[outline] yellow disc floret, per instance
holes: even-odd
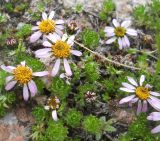
[[[56,96],[52,97],[48,99],[48,104],[47,104],[51,109],[55,110],[59,108],[60,101],[59,100]]]
[[[120,27],[116,27],[114,31],[116,35],[116,36],[121,37],[123,37],[126,33],[126,29],[122,27],[118,26]]]
[[[21,84],[25,84],[29,82],[32,78],[32,72],[30,68],[25,66],[18,66],[15,70],[14,68],[13,74],[14,72],[14,79],[20,83]]]
[[[148,99],[150,95],[149,90],[147,88],[143,87],[137,87],[136,90],[136,95],[139,99],[144,100]]]
[[[71,49],[70,44],[69,46],[66,42],[59,40],[53,45],[52,46],[52,51],[55,57],[60,58],[65,58],[69,57],[70,53],[70,47]]]
[[[41,32],[46,34],[51,33],[55,31],[55,25],[56,25],[54,21],[52,20],[46,19],[48,20],[42,20],[39,25],[39,28]]]

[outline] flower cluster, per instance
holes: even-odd
[[[154,92],[150,90],[151,88],[152,87],[148,84],[144,85],[143,84],[145,80],[145,76],[143,75],[141,75],[139,82],[139,83],[131,77],[127,77],[127,78],[130,83],[123,82],[122,85],[123,87],[120,88],[120,90],[130,93],[135,93],[133,94],[122,99],[121,99],[119,103],[121,104],[126,103],[128,102],[131,106],[134,103],[138,102],[137,113],[138,115],[141,112],[146,112],[148,108],[148,103],[155,109],[159,111],[160,111],[160,99],[156,98],[159,96],[160,96],[160,93]],[[155,121],[160,120],[160,113],[158,112],[154,112],[149,115],[147,119],[149,120],[153,120]],[[158,126],[151,131],[153,133],[155,133],[160,132],[160,126]]]

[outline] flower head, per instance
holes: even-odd
[[[6,43],[8,46],[12,46],[16,44],[16,39],[13,37],[8,38],[6,39]]]
[[[55,14],[55,13],[53,10],[49,15],[48,17],[46,13],[42,13],[42,19],[43,17],[42,21],[38,22],[37,21],[37,26],[35,26],[31,29],[34,30],[37,32],[33,33],[30,38],[30,42],[32,42],[32,43],[37,41],[42,35],[43,33],[43,36],[47,36],[49,33],[53,33],[57,35],[61,35],[63,34],[62,30],[64,29],[63,23],[64,25],[64,20],[53,20],[53,18]],[[36,30],[39,30],[37,31]]]
[[[41,58],[46,58],[48,56],[53,56],[55,61],[55,63],[52,70],[51,75],[53,76],[57,75],[58,72],[60,68],[61,60],[63,60],[64,68],[67,76],[71,76],[72,74],[72,70],[71,72],[70,66],[67,59],[69,58],[71,54],[78,56],[80,56],[83,54],[79,51],[75,50],[72,49],[73,43],[74,45],[74,40],[75,36],[73,35],[68,38],[68,37],[65,33],[62,37],[55,35],[57,34],[49,34],[49,36],[47,38],[52,42],[46,41],[42,44],[47,47],[44,49],[40,49],[35,52],[36,57]]]
[[[60,104],[60,99],[59,101],[58,97],[54,96],[52,97],[50,97],[47,102],[47,106],[46,104],[45,109],[47,110],[51,109],[52,111],[52,116],[53,120],[57,121],[58,119],[57,115],[57,111],[55,111],[59,108]]]
[[[137,31],[133,29],[130,29],[129,26],[131,25],[131,21],[124,21],[120,24],[116,19],[113,19],[113,24],[115,27],[106,26],[104,32],[106,33],[107,37],[111,38],[107,40],[106,43],[106,44],[110,44],[114,42],[116,40],[118,40],[119,48],[120,49],[128,47],[130,47],[130,43],[128,38],[127,35],[133,36],[137,36]]]
[[[86,101],[90,103],[95,101],[97,97],[96,98],[96,93],[90,91],[87,91],[86,95],[85,93],[85,97]]]
[[[10,66],[3,66],[2,64],[1,68],[5,71],[11,73],[11,75],[7,77],[6,78],[6,86],[5,88],[7,91],[12,89],[18,82],[19,85],[23,85],[23,97],[26,102],[29,98],[29,90],[31,94],[31,97],[35,96],[35,95],[37,92],[37,87],[34,81],[32,80],[34,76],[45,76],[49,74],[47,71],[37,72],[33,72],[32,69],[25,64],[25,61],[22,61],[24,62],[20,62],[22,63],[16,67]]]
[[[160,112],[153,112],[146,118],[149,120],[156,121],[160,121]],[[157,133],[160,132],[160,125],[159,125],[150,131],[153,133]]]
[[[119,103],[121,104],[129,102],[131,104],[137,102],[138,102],[137,114],[139,114],[141,112],[146,112],[147,110],[147,103],[148,103],[154,108],[157,110],[160,110],[160,100],[155,96],[160,96],[160,94],[156,92],[150,91],[150,85],[148,84],[144,86],[143,87],[143,83],[145,80],[145,76],[143,75],[141,75],[140,79],[139,84],[131,77],[127,77],[129,82],[130,82],[130,84],[128,83],[122,83],[123,87],[120,88],[120,90],[131,93],[135,93],[131,95],[126,97],[121,100],[120,101]]]

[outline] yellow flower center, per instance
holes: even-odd
[[[29,82],[32,78],[32,72],[29,67],[23,66],[19,66],[15,69],[14,69],[13,73],[14,75],[14,79],[20,83],[21,84],[25,84]]]
[[[149,90],[147,88],[143,87],[137,87],[136,90],[136,95],[139,99],[144,100],[148,99],[150,95]]]
[[[52,98],[48,99],[48,105],[51,109],[55,110],[59,108],[59,105],[60,103],[58,98],[54,96],[55,97],[50,97]]]
[[[55,25],[56,25],[54,21],[52,20],[46,19],[48,20],[42,20],[39,25],[39,28],[41,32],[46,34],[51,33],[55,31]]]
[[[66,42],[59,40],[53,45],[52,46],[52,51],[55,57],[56,56],[58,58],[65,58],[69,57],[70,53],[70,47],[71,49],[70,44],[69,46]]]
[[[123,37],[126,33],[126,29],[122,27],[118,26],[120,27],[116,27],[114,31],[116,35],[116,36],[121,37]]]

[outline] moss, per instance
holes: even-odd
[[[80,112],[75,109],[70,109],[67,113],[65,117],[65,120],[67,124],[68,125],[74,128],[79,127],[81,122],[82,117],[83,117],[81,112]]]
[[[101,134],[103,126],[102,121],[100,120],[96,117],[92,115],[91,115],[89,116],[88,116],[84,119],[83,124],[83,126],[84,130],[85,130],[90,133],[93,134]]]
[[[71,89],[70,85],[66,84],[61,78],[57,77],[55,77],[52,82],[51,87],[51,92],[52,92],[56,95],[62,100],[64,100],[68,95]]]
[[[107,20],[108,16],[110,16],[113,12],[115,9],[115,5],[112,0],[105,0],[103,4],[103,7],[100,13],[99,14],[99,18],[102,20]]]
[[[98,34],[94,31],[90,29],[86,29],[81,33],[82,36],[82,40],[83,44],[89,48],[93,49],[99,45],[99,41],[100,39],[99,34]]]
[[[45,135],[48,140],[49,141],[65,141],[66,137],[67,139],[68,129],[66,127],[65,128],[61,122],[57,122],[49,121],[48,124],[48,128],[46,130]]]

